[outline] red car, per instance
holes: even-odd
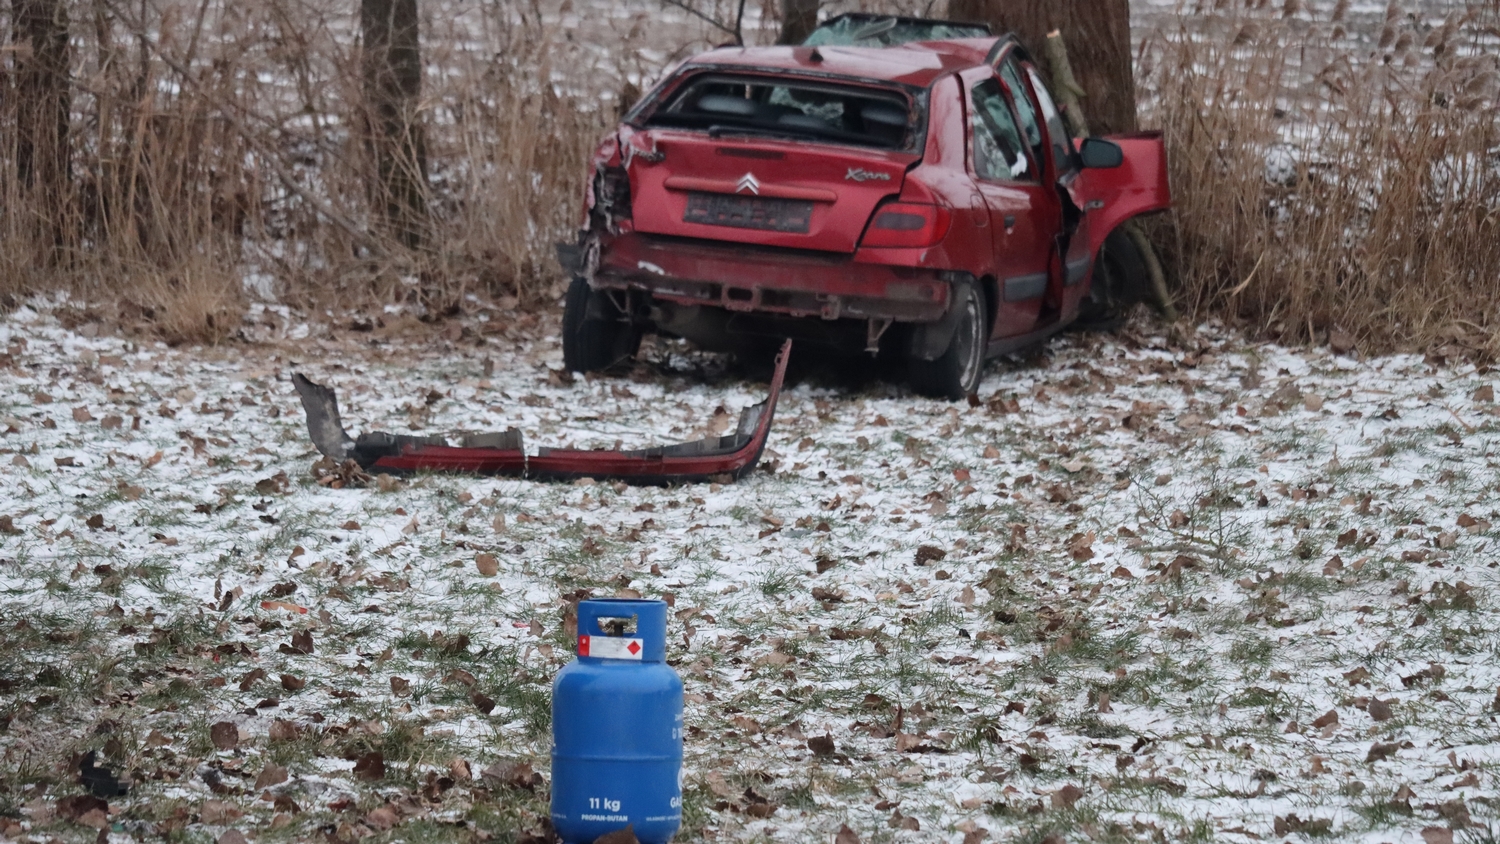
[[[980,35],[985,30],[911,19],[846,16],[827,23],[801,47],[718,48],[682,63],[640,101],[597,149],[586,199],[586,217],[579,244],[558,250],[573,277],[563,315],[565,363],[573,371],[600,370],[634,354],[644,332],[684,338],[712,351],[767,347],[787,337],[850,352],[893,353],[907,358],[910,382],[922,394],[958,399],[976,391],[985,359],[1038,341],[1078,320],[1109,321],[1130,293],[1119,280],[1139,276],[1139,257],[1118,230],[1127,220],[1171,205],[1164,149],[1159,133],[1074,141],[1029,55],[1012,36],[956,37],[863,47],[904,33]]]

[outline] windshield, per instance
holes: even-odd
[[[803,46],[847,46],[874,47],[893,46],[912,42],[985,37],[990,34],[988,27],[980,24],[969,24],[889,16],[855,15],[851,14],[834,18],[821,24],[803,42]]]
[[[900,150],[914,150],[919,142],[919,130],[909,98],[899,91],[818,81],[707,73],[685,83],[648,117],[646,126],[701,128],[715,135],[751,134]]]

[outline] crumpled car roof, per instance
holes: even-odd
[[[793,71],[897,83],[926,89],[935,79],[947,74],[983,64],[997,37],[909,43],[890,47],[799,46],[723,47],[695,57],[684,66],[684,70],[695,67],[750,68],[777,71]]]

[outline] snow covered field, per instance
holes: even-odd
[[[784,395],[764,470],[738,485],[664,489],[429,476],[362,487],[316,480],[300,408],[286,378],[295,368],[338,388],[349,428],[434,431],[519,426],[533,445],[638,445],[686,439],[723,424],[765,391],[708,360],[659,346],[629,375],[576,381],[561,375],[555,317],[481,309],[465,321],[424,327],[390,314],[371,332],[313,330],[272,309],[258,312],[243,344],[180,350],[109,335],[83,311],[35,303],[0,322],[0,466],[0,839],[215,840],[540,840],[545,815],[549,680],[570,657],[566,610],[578,597],[637,593],[673,602],[670,658],[687,682],[686,840],[820,842],[1326,839],[1379,842],[1489,841],[1497,810],[1496,455],[1500,422],[1489,369],[1416,357],[1369,358],[1251,344],[1211,327],[1166,335],[1145,321],[1118,335],[1065,335],[1036,357],[991,365],[977,406],[922,401],[889,384],[796,383]],[[78,753],[134,782],[105,808],[79,795]]]

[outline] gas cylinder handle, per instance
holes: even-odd
[[[634,635],[638,628],[638,614],[633,614],[627,617],[623,616],[602,616],[596,617],[596,625],[600,634],[610,636],[627,636]]]

